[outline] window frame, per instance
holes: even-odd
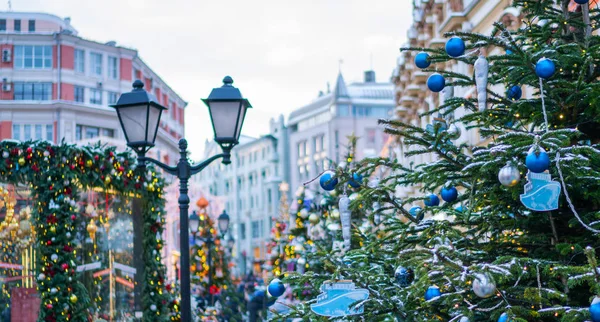
[[[14,45],[14,68],[20,70],[36,70],[40,69],[45,70],[53,68],[53,50],[51,45]],[[36,62],[41,62],[41,66],[36,66]],[[40,53],[37,51],[41,50],[41,57],[39,57]],[[30,65],[26,66],[29,61]]]
[[[85,74],[85,50],[83,49],[75,49],[74,52],[74,71],[78,73]]]
[[[94,88],[90,88],[89,93],[90,93],[89,98],[89,103],[92,104],[98,105],[102,105],[102,101],[103,91],[100,89]]]
[[[52,84],[51,82],[13,82],[13,100],[26,101],[47,101],[52,100],[53,93]],[[31,91],[30,95],[27,95],[29,90]]]
[[[28,20],[28,32],[35,32],[36,30],[36,25],[35,20]]]
[[[102,53],[94,52],[90,52],[90,74],[94,76],[103,76],[103,55]]]
[[[74,88],[74,99],[73,97],[74,102],[85,103],[85,87],[75,85]],[[80,98],[79,96],[78,94],[80,94]]]
[[[109,79],[116,80],[118,80],[119,76],[119,69],[118,71],[119,64],[118,57],[114,56],[108,56],[108,75]],[[112,63],[114,63],[114,66],[112,66]]]
[[[14,19],[13,22],[13,30],[16,32],[20,32],[21,30],[21,19]]]

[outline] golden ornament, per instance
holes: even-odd
[[[50,228],[50,232],[55,233],[56,231],[56,227],[55,226],[51,226]]]
[[[87,159],[86,164],[87,167],[91,167],[93,165],[93,161],[92,160],[88,160]]]
[[[18,164],[21,166],[25,165],[25,161],[26,162],[24,158],[22,157],[18,159]]]
[[[72,303],[77,303],[78,299],[76,295],[74,294],[73,293],[70,297],[71,304]]]
[[[310,223],[312,223],[314,225],[318,223],[320,219],[318,215],[314,213],[312,213],[311,215],[310,213],[309,219]]]
[[[106,176],[104,180],[104,183],[107,185],[111,183],[111,178],[110,176]]]

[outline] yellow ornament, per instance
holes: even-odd
[[[51,226],[50,228],[50,232],[55,233],[56,231],[56,227],[55,226]]]
[[[24,158],[22,157],[18,159],[18,164],[21,166],[25,165],[25,161],[26,162]]]
[[[91,167],[93,165],[93,161],[92,160],[88,160],[87,159],[86,164],[87,167]]]
[[[110,176],[106,176],[104,180],[104,183],[107,185],[111,183],[111,178]]]
[[[77,303],[78,299],[76,295],[74,294],[73,293],[70,297],[71,304],[72,303]]]
[[[147,187],[147,190],[150,191],[154,191],[154,186],[153,184],[149,184]]]

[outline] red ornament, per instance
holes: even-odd
[[[76,220],[76,216],[74,215],[72,215],[71,218],[71,220],[74,220],[72,221]]]
[[[120,166],[118,169],[119,172],[123,172],[124,171],[124,167]]]
[[[47,310],[48,309],[52,309],[53,307],[53,305],[49,303],[49,304],[46,305]]]
[[[61,266],[63,270],[68,270],[69,267],[67,263],[63,263]]]
[[[49,188],[49,190],[53,190],[53,186],[52,184]]]
[[[71,164],[69,166],[71,170],[74,170],[75,169],[75,165]]]
[[[26,150],[28,154],[31,154],[32,152],[33,151],[31,147],[28,147]]]
[[[64,251],[67,252],[71,252],[73,250],[71,246],[67,245],[66,244],[63,248]]]
[[[211,295],[215,295],[215,294],[219,293],[219,288],[217,286],[213,285],[211,287],[210,285],[209,292]]]
[[[48,246],[52,245],[52,241],[50,240],[48,240],[47,243]]]
[[[114,155],[114,154],[111,150],[109,153],[110,158],[111,157],[115,156]]]
[[[33,164],[32,167],[31,167],[33,171],[38,172],[40,171],[39,166],[38,168],[37,164]]]
[[[97,155],[95,155],[94,158],[97,162],[99,160],[99,156]]]
[[[65,190],[65,194],[70,195],[71,195],[72,191],[73,190],[69,187],[66,187]]]
[[[167,284],[166,286],[166,290],[169,291],[171,291],[171,287],[172,289],[171,284]]]

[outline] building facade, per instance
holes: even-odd
[[[235,240],[235,246],[233,250],[233,259],[236,264],[237,276],[252,273],[256,276],[262,275],[262,265],[266,258],[266,244],[270,238],[270,232],[273,223],[272,218],[279,216],[279,184],[284,181],[288,181],[287,170],[289,162],[288,141],[288,133],[284,123],[284,119],[281,115],[277,120],[271,119],[270,124],[269,134],[256,138],[241,136],[240,142],[232,151],[232,164],[226,166],[216,161],[210,165],[197,176],[197,181],[209,195],[219,197],[231,219],[231,235]],[[207,141],[205,145],[204,158],[221,153],[221,148],[213,141]],[[216,218],[220,213],[208,214]]]
[[[367,157],[377,156],[387,139],[382,127],[378,125],[378,119],[386,119],[390,117],[394,108],[393,93],[393,85],[389,83],[376,83],[374,71],[366,71],[364,82],[351,83],[347,86],[341,73],[338,75],[334,90],[323,93],[314,101],[292,112],[289,117],[288,125],[290,133],[290,164],[291,191],[295,191],[303,183],[314,178],[324,170],[329,168],[331,161],[338,163],[343,161],[344,157],[348,151],[348,136],[353,134],[359,138],[354,157],[357,160]],[[312,185],[318,185],[316,180]]]
[[[184,109],[187,103],[164,82],[139,56],[136,50],[119,46],[113,41],[102,43],[82,38],[71,24],[70,18],[62,19],[53,15],[40,13],[0,12],[0,82],[0,139],[34,140],[41,139],[57,143],[62,141],[81,143],[101,140],[110,144],[118,145],[125,141],[114,109],[108,106],[116,102],[121,93],[131,91],[133,80],[140,79],[145,83],[144,89],[154,94],[161,104],[170,109],[163,115],[153,155],[165,163],[176,159],[178,154],[177,142],[184,134]]]
[[[455,0],[445,1],[425,0],[415,2],[413,8],[413,23],[407,34],[408,42],[401,47],[443,48],[447,40],[443,34],[452,31],[462,31],[488,34],[492,31],[494,22],[500,21],[509,28],[518,28],[521,20],[519,9],[510,6],[512,1],[506,0]],[[424,72],[414,64],[416,52],[404,51],[398,58],[391,80],[394,85],[394,95],[395,106],[394,117],[410,124],[424,128],[427,124],[431,124],[436,116],[421,116],[421,114],[437,108],[449,97],[471,97],[477,94],[475,87],[465,88],[446,88],[440,93],[435,93],[427,89],[426,83],[429,73]],[[405,152],[410,150],[411,146],[406,145],[402,140],[396,137],[391,137],[380,152],[384,156],[394,156],[400,164],[407,166],[412,162],[419,164],[435,161],[436,156],[432,154],[406,157]],[[462,62],[451,60],[443,65],[438,64],[437,68],[468,75],[473,75],[473,67]],[[455,141],[456,145],[466,142],[477,144],[483,141],[477,130],[467,130],[464,125],[457,124],[461,131],[461,136]],[[415,195],[419,187],[399,187],[396,196],[402,198]],[[455,120],[465,115],[465,109],[459,109],[454,114]],[[496,92],[505,92],[502,88],[491,87]],[[528,89],[524,89],[524,96],[530,95]],[[491,48],[493,54],[498,49]]]

